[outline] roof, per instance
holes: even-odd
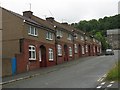
[[[110,29],[112,30],[107,30],[107,35],[114,34],[120,34],[120,29]]]
[[[1,8],[5,10],[14,15],[23,20],[25,20],[26,23],[26,21],[37,25],[40,27],[45,28],[51,30],[54,28],[51,28],[44,24],[45,20],[42,20],[41,18],[41,23],[39,23],[36,21],[32,19],[28,18],[24,16],[14,12],[6,9],[2,7],[0,7]],[[40,18],[39,17],[39,19],[40,19]],[[42,24],[42,22],[43,22],[43,23]]]

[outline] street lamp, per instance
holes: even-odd
[[[58,60],[57,56],[58,58],[58,52],[57,47],[58,41],[56,40],[61,38],[61,37],[56,35],[57,33],[57,29],[56,31],[57,27],[57,26],[54,25],[55,33],[54,32],[55,36],[55,45],[56,57],[56,66],[58,64],[57,61],[58,63],[57,58]]]

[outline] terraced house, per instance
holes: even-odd
[[[2,62],[3,68],[2,72],[3,76],[5,76],[25,72],[30,70],[39,69],[43,67],[46,67],[55,65],[63,63],[67,61],[74,60],[83,57],[95,55],[101,51],[101,45],[99,41],[94,38],[90,35],[82,31],[76,29],[66,23],[60,23],[56,21],[55,21],[53,17],[49,17],[44,20],[34,15],[32,11],[27,11],[23,12],[23,15],[18,14],[1,7],[2,11],[2,51]]]

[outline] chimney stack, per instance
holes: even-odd
[[[54,20],[54,18],[53,17],[49,17],[45,19],[48,21],[53,22]]]
[[[23,14],[23,16],[30,18],[31,18],[31,17],[33,14],[33,12],[31,11],[24,11]]]
[[[60,24],[67,25],[69,24],[67,22],[64,22]]]

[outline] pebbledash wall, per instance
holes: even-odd
[[[66,23],[60,23],[56,21],[55,21],[53,17],[46,18],[46,20],[44,20],[32,14],[34,13],[30,11],[27,11],[23,12],[23,15],[18,14],[4,8],[0,7],[2,11],[2,17],[3,23],[2,21],[3,26],[2,41],[3,48],[2,46],[2,76],[5,76],[12,75],[28,71],[30,70],[39,69],[43,67],[47,67],[52,66],[63,63],[67,61],[74,60],[82,57],[93,56],[98,54],[96,53],[101,53],[101,42],[100,42],[90,35],[85,33],[85,32],[78,30],[72,27]]]

